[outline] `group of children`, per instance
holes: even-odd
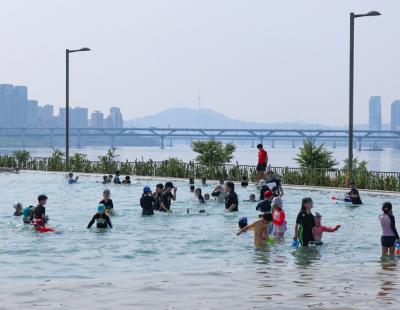
[[[254,231],[254,245],[258,247],[272,238],[283,238],[287,229],[286,215],[283,209],[283,192],[281,184],[275,177],[272,183],[276,186],[271,189],[271,185],[262,178],[258,185],[261,200],[257,200],[256,195],[250,195],[250,202],[257,202],[256,210],[260,212],[259,219],[250,224],[247,223],[247,218],[240,218],[238,235],[248,231]],[[322,217],[318,212],[314,215],[311,211],[313,207],[313,202],[310,196],[302,199],[300,210],[296,218],[294,230],[293,245],[298,246],[322,245],[322,236],[324,232],[336,232],[341,226],[328,227],[321,224]],[[172,182],[166,182],[165,185],[160,183],[156,185],[154,193],[149,186],[145,186],[140,201],[143,216],[154,215],[155,211],[164,212],[171,212],[171,202],[176,200],[177,189]],[[211,193],[203,194],[202,188],[194,186],[194,178],[189,179],[189,189],[200,204],[204,204],[213,197],[217,203],[224,203],[226,212],[237,212],[239,208],[239,202],[234,183],[221,180]],[[47,196],[39,195],[37,207],[31,206],[24,208],[21,203],[16,202],[14,216],[22,216],[24,224],[32,224],[37,232],[51,232],[55,230],[46,226],[48,219],[45,206],[47,201]],[[390,202],[384,202],[382,209],[382,214],[378,217],[382,228],[381,246],[383,255],[389,254],[393,255],[395,251],[395,244],[400,242]],[[97,212],[92,218],[87,227],[91,228],[96,222],[96,228],[112,228],[110,216],[115,214],[113,202],[110,196],[110,190],[106,189],[103,192],[103,198],[98,205]],[[121,183],[119,170],[114,176],[103,176],[103,184],[131,184],[129,175]],[[350,190],[346,195],[344,200],[350,200],[355,204],[361,204],[360,195],[353,182],[350,185]],[[79,177],[74,177],[73,173],[68,173],[68,184],[77,183]],[[241,187],[249,186],[247,178],[243,177]],[[208,186],[207,182],[204,177],[201,182],[203,187]]]

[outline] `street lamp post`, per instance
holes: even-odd
[[[353,162],[353,118],[354,96],[354,24],[355,18],[371,16],[377,16],[382,15],[376,11],[371,11],[365,14],[358,14],[350,13],[350,57],[349,80],[349,124],[348,157],[348,166],[350,174],[350,178],[352,178]]]
[[[66,130],[65,135],[66,139],[65,143],[66,161],[66,166],[68,170],[69,168],[69,55],[70,53],[79,52],[90,51],[90,49],[86,47],[76,50],[72,50],[66,49],[66,109],[65,122]]]

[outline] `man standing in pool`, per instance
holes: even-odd
[[[350,199],[353,205],[360,205],[362,204],[362,200],[361,200],[359,192],[356,188],[355,184],[352,180],[350,183],[350,190],[346,195],[346,196],[345,200]]]
[[[256,182],[257,184],[259,180],[264,178],[266,169],[268,162],[268,155],[266,150],[264,149],[262,144],[258,144],[257,146],[258,152],[258,163],[256,168],[257,174],[256,178]]]
[[[160,210],[158,211],[165,212],[171,212],[170,210],[171,204],[171,200],[176,201],[176,196],[177,188],[173,186],[173,183],[171,182],[166,182],[164,191],[162,195],[161,196],[161,201]],[[173,194],[172,192],[173,190]]]
[[[235,191],[234,190],[234,183],[232,182],[226,182],[225,187],[225,194],[226,192],[225,201],[225,211],[230,212],[237,212],[238,210],[239,203],[238,201],[238,197]]]

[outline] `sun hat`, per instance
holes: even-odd
[[[270,191],[265,191],[264,193],[264,197],[265,199],[269,198],[273,196],[273,193]]]

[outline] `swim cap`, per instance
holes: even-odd
[[[23,215],[26,219],[27,218],[29,217],[31,212],[31,208],[29,207],[27,207],[23,209]]]
[[[262,187],[267,185],[266,181],[262,179],[261,179],[258,184],[258,186]]]
[[[18,207],[22,207],[22,203],[18,202],[13,205],[14,209],[17,209]]]
[[[276,206],[283,207],[283,200],[279,197],[275,197],[272,201],[272,206]]]
[[[99,204],[98,207],[98,213],[100,214],[104,213],[105,207],[105,205],[103,204]]]
[[[248,222],[246,217],[242,217],[241,219],[240,217],[238,224],[240,228],[241,229],[242,229],[247,226]]]
[[[147,193],[151,192],[151,190],[149,186],[145,186],[143,189],[143,193]]]
[[[273,193],[270,191],[265,191],[264,193],[264,197],[265,199],[269,198],[273,196]]]

